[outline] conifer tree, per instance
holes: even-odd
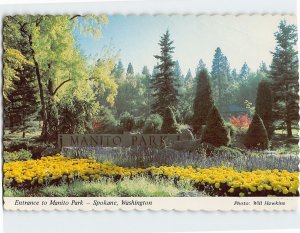
[[[245,138],[244,145],[249,149],[262,149],[260,150],[268,149],[269,144],[268,135],[266,129],[262,120],[258,114],[256,113],[253,118],[251,123],[249,127]]]
[[[200,71],[204,69],[206,69],[206,65],[202,59],[200,59],[196,68],[195,71],[196,77]]]
[[[230,101],[227,94],[231,92],[228,90],[229,86],[230,68],[228,60],[219,47],[215,50],[215,52],[212,65],[212,69],[211,73],[213,85],[215,92],[215,99],[218,106],[222,106],[228,104],[229,100]]]
[[[149,80],[151,79],[151,75],[147,66],[144,66],[142,70],[142,74]]]
[[[288,25],[286,21],[281,21],[278,28],[278,32],[274,33],[277,44],[275,50],[272,54],[273,54],[273,58],[271,66],[270,75],[273,81],[272,88],[274,100],[273,113],[274,111],[274,117],[278,124],[277,125],[285,127],[287,132],[287,137],[292,137],[292,124],[298,125],[299,117],[299,98],[298,93],[299,89],[298,84],[298,60],[296,47],[297,43],[297,29],[295,25]]]
[[[239,79],[240,81],[245,80],[246,80],[250,73],[250,69],[246,62],[245,62],[242,67],[239,75]]]
[[[268,134],[269,139],[271,138],[273,131],[273,112],[272,108],[273,102],[271,86],[270,82],[266,80],[262,80],[259,84],[257,91],[256,103],[255,108],[256,113],[260,116],[263,122]]]
[[[176,107],[179,99],[178,86],[174,73],[174,62],[172,59],[172,53],[174,52],[173,41],[170,40],[170,35],[168,30],[161,38],[159,44],[161,48],[161,54],[154,57],[160,61],[157,67],[157,72],[154,77],[152,85],[153,91],[153,97],[152,112],[160,114],[164,118],[166,108],[171,107]]]
[[[113,72],[115,76],[117,81],[118,81],[122,80],[125,76],[124,77],[125,73],[124,74],[125,70],[123,64],[121,60],[119,60],[117,65],[114,68]]]
[[[210,110],[214,104],[213,101],[212,92],[210,84],[208,72],[205,68],[198,73],[197,78],[197,83],[196,96],[194,100],[193,109],[194,113],[192,126],[195,133],[198,134],[200,129],[202,125],[205,125],[207,119],[207,115],[208,115]]]
[[[268,72],[268,68],[265,62],[263,60],[260,64],[259,68],[259,72],[261,72],[267,74]]]
[[[176,121],[174,113],[170,107],[167,107],[165,111],[165,114],[162,115],[164,115],[163,122],[161,130],[161,133],[168,134],[174,134],[179,133],[179,129]]]
[[[131,62],[128,64],[126,75],[128,77],[129,76],[134,75],[134,70],[132,65]]]
[[[210,111],[208,115],[205,129],[202,137],[202,141],[213,145],[217,147],[224,146],[228,146],[230,143],[230,138],[229,134],[226,129],[222,118],[218,110],[215,106],[213,106]]]
[[[185,77],[185,82],[192,82],[193,77],[191,73],[191,71],[189,68],[188,71]]]
[[[13,123],[17,124],[17,127],[14,129],[22,132],[22,137],[25,138],[27,131],[34,126],[34,120],[36,120],[38,114],[36,93],[37,93],[35,86],[35,81],[32,75],[32,71],[33,67],[29,66],[25,66],[23,70],[19,70],[18,74],[13,81],[13,91],[9,94],[8,99],[9,97],[10,103],[9,114],[11,118]]]

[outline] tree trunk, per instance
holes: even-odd
[[[292,125],[290,120],[287,120],[286,124],[287,130],[287,137],[292,137],[293,136],[292,133]]]
[[[286,81],[285,83],[285,103],[286,119],[286,125],[287,133],[287,137],[292,137],[292,125],[289,114],[290,113],[289,109],[288,100],[287,94],[289,91],[289,85]]]
[[[31,49],[32,57],[34,62],[35,68],[35,73],[36,73],[39,90],[39,94],[41,103],[41,116],[43,124],[42,129],[41,136],[42,140],[45,140],[47,137],[47,118],[46,105],[45,100],[43,87],[41,74],[40,71],[39,65],[36,59],[35,55],[35,51],[33,48],[32,35],[30,34],[29,36],[28,34],[29,42]]]

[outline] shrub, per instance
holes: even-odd
[[[235,117],[236,116],[232,116],[230,119],[230,123],[234,126],[238,128],[248,128],[251,123],[251,119],[249,118],[247,114],[244,115]]]
[[[18,151],[10,152],[4,151],[4,161],[6,162],[19,161],[23,161],[32,159],[32,154],[30,153],[32,152],[22,149]]]
[[[143,128],[145,125],[145,118],[143,117],[141,117],[137,119],[135,123],[135,128],[138,129],[143,129]]]
[[[96,120],[93,124],[93,131],[96,133],[115,133],[118,124],[115,118],[110,109],[109,109],[105,107],[101,107],[97,116]]]
[[[177,123],[173,112],[171,108],[169,106],[165,111],[163,122],[161,129],[161,133],[168,134],[175,134],[180,133],[179,125]]]
[[[242,154],[243,154],[241,149],[237,148],[222,146],[218,148],[216,148],[213,152],[213,154],[218,156],[222,155],[220,156],[230,156],[228,157],[234,156],[232,157],[242,156]]]
[[[144,130],[143,128],[143,133],[149,134],[154,133],[159,133],[161,130],[161,126],[162,128],[163,121],[162,117],[158,114],[151,114],[147,119],[145,123]]]
[[[123,128],[124,131],[131,131],[133,128],[135,124],[134,118],[130,113],[126,112],[125,112],[121,114],[120,119],[120,123]]]
[[[273,133],[273,112],[272,107],[273,99],[271,87],[271,83],[270,82],[266,80],[262,80],[258,85],[256,101],[255,109],[256,113],[260,116],[264,124],[268,134],[269,139],[270,139]]]
[[[220,115],[219,112],[215,106],[213,106],[208,116],[205,129],[203,134],[202,141],[213,145],[218,147],[221,146],[228,146],[230,142],[230,136],[227,131],[225,126],[223,120]]]
[[[236,127],[229,122],[225,122],[224,125],[226,129],[230,134],[231,139],[232,138],[237,134],[238,130]]]
[[[194,109],[194,114],[192,124],[195,133],[198,135],[202,125],[206,123],[209,112],[213,105],[213,100],[211,87],[210,86],[209,77],[208,73],[206,69],[203,69],[198,73],[197,78],[197,83],[196,96],[194,100],[193,111]]]
[[[244,145],[249,149],[262,149],[260,150],[268,149],[269,144],[268,135],[262,120],[261,119],[258,114],[255,114],[245,137]]]
[[[18,139],[14,139],[14,140],[5,146],[5,150],[8,151],[12,152],[14,151],[18,151],[22,149],[27,149],[29,145],[29,142],[28,141],[24,142],[24,141]]]

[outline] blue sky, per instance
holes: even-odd
[[[269,53],[275,49],[275,40],[273,34],[276,30],[280,20],[284,19],[291,23],[296,24],[296,16],[264,15],[256,15],[250,16],[246,15],[236,16],[210,16],[206,15],[200,16],[182,16],[178,15],[170,16],[108,16],[109,22],[102,30],[102,37],[98,39],[76,34],[76,39],[79,46],[83,53],[88,56],[101,56],[101,52],[105,46],[111,45],[118,51],[125,68],[130,61],[133,65],[135,72],[141,72],[142,66],[147,65],[150,71],[156,63],[155,54],[159,54],[159,48],[158,43],[162,34],[169,29],[175,48],[174,59],[179,61],[182,71],[185,74],[190,67],[194,74],[194,71],[200,58],[203,59],[210,70],[215,49],[219,46],[228,59],[232,68],[240,69],[244,62],[247,62],[252,70],[256,70],[262,60],[269,65],[273,56]]]

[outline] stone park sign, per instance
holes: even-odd
[[[172,144],[170,143],[178,142],[182,140],[182,134],[132,134],[127,132],[123,134],[83,134],[85,135],[79,134],[60,134],[58,138],[58,144],[60,148],[67,147],[136,147],[134,146],[141,147],[157,147]]]

